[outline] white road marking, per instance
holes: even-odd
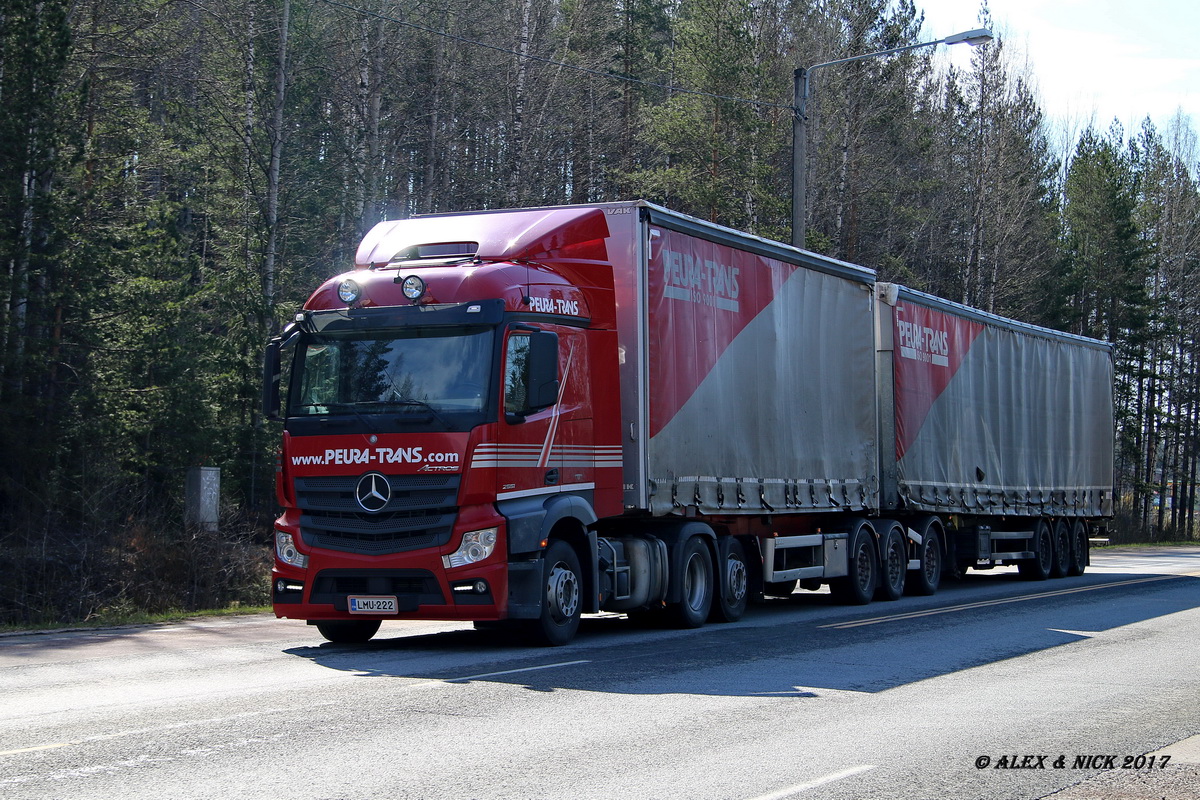
[[[94,742],[120,738],[135,735],[143,735],[192,727],[205,724],[222,723],[270,714],[278,713],[281,709],[271,709],[263,711],[246,712],[233,715],[182,722],[152,727],[105,734],[99,734],[76,740],[27,747],[3,751],[0,751],[0,757],[5,756],[60,748]]]
[[[792,795],[808,791],[830,783],[875,769],[875,765],[862,765],[829,774],[805,783],[795,785],[770,794],[761,795],[750,800],[781,800]]]
[[[565,662],[481,674],[469,676],[452,678],[434,679],[406,685],[401,689],[412,689],[436,686],[443,686],[447,684],[460,683],[513,674],[537,671],[562,667],[591,663],[591,660],[579,660],[575,661]]]
[[[821,625],[820,628],[845,629],[943,614],[954,612],[1060,596],[1131,585],[1177,579],[1184,577],[1196,577],[1195,573],[1188,574],[1162,575],[1072,588],[1027,595],[990,600],[945,607],[902,613],[867,619]]]
[[[19,748],[0,752],[0,757],[61,748],[102,740],[192,726],[200,724],[218,722],[276,712],[276,711],[250,712],[229,717],[201,720],[173,724],[151,729],[145,729],[93,736],[84,739]],[[590,663],[590,660],[578,660],[460,677],[429,680],[406,685],[402,689],[426,688],[508,675]]]

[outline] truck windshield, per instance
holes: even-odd
[[[488,405],[494,330],[490,328],[441,328],[396,332],[366,337],[361,334],[307,335],[298,350],[289,417],[336,415],[394,414],[437,419],[452,430],[476,423]]]

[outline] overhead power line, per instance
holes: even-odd
[[[759,107],[772,108],[794,111],[793,106],[718,94],[673,86],[635,78],[606,70],[594,69],[529,54],[522,54],[513,50],[460,36],[431,28],[367,9],[332,0],[322,0],[325,4],[406,27],[473,47],[486,49],[598,77],[654,88],[662,89],[672,92],[699,96]]]

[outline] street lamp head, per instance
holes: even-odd
[[[988,29],[982,28],[950,35],[941,41],[945,44],[950,45],[967,42],[972,47],[990,42],[994,39],[992,32]]]

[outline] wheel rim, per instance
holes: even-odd
[[[937,579],[940,569],[940,553],[935,540],[927,539],[923,555],[924,573],[927,582],[932,583]]]
[[[1038,555],[1039,562],[1042,567],[1047,570],[1052,567],[1053,561],[1052,541],[1049,529],[1044,526],[1041,530],[1041,534],[1038,539],[1039,546]]]
[[[894,587],[898,585],[906,567],[903,556],[903,545],[896,541],[894,541],[888,552],[888,576],[889,584]]]
[[[703,609],[707,588],[708,574],[702,559],[698,553],[693,553],[688,562],[684,578],[684,598],[688,607],[694,611],[699,611]]]
[[[576,613],[579,607],[580,595],[578,579],[575,573],[565,563],[560,561],[555,564],[551,570],[547,583],[547,604],[552,619],[557,623],[562,623],[571,619]]]
[[[1070,542],[1071,540],[1069,528],[1064,524],[1060,523],[1056,526],[1056,533],[1055,542],[1057,547],[1058,559],[1060,564],[1065,564],[1069,558]]]
[[[869,542],[864,541],[858,550],[856,558],[857,566],[857,581],[859,589],[865,592],[872,590],[874,586],[873,566]]]
[[[743,559],[732,554],[727,561],[727,581],[729,601],[733,605],[738,605],[746,595],[748,584],[747,569]]]

